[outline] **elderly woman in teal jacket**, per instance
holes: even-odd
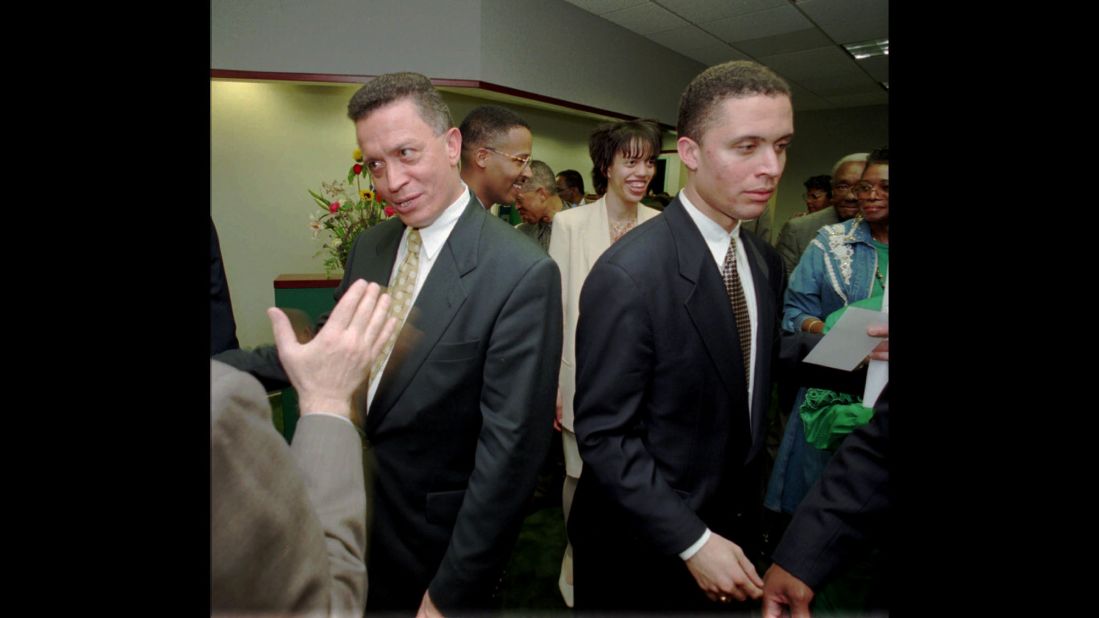
[[[806,250],[792,274],[785,297],[782,327],[789,332],[823,333],[826,318],[834,312],[853,303],[882,295],[888,271],[889,250],[888,237],[888,150],[881,149],[871,153],[857,190],[861,212],[854,219],[822,228]],[[805,399],[805,389],[801,389],[789,418],[769,484],[764,504],[771,510],[792,514],[830,457],[830,451],[810,447],[799,412]]]

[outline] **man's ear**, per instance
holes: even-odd
[[[692,139],[685,136],[680,136],[677,141],[677,149],[681,160],[685,166],[691,171],[697,171],[698,165],[698,152],[701,146]]]
[[[456,165],[461,157],[462,136],[458,128],[450,127],[444,135],[447,157],[451,165]]]

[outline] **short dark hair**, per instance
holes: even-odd
[[[490,146],[498,139],[514,127],[523,127],[530,130],[528,123],[516,113],[504,107],[493,105],[483,105],[471,110],[459,126],[462,137],[462,157],[465,161],[468,153],[473,152],[482,147]]]
[[[404,99],[408,99],[415,103],[424,122],[434,130],[436,135],[442,134],[454,125],[449,109],[429,79],[421,74],[410,72],[400,72],[381,75],[366,83],[353,95],[348,104],[348,117],[353,121],[357,122],[379,108]]]
[[[566,186],[577,190],[583,196],[585,192],[583,177],[577,170],[568,169],[560,172],[556,175],[563,178]]]
[[[807,192],[813,189],[820,189],[825,190],[829,199],[832,197],[831,178],[829,175],[817,175],[809,178],[803,183]]]
[[[639,157],[645,156],[654,161],[661,152],[661,130],[656,120],[648,119],[635,119],[605,124],[596,128],[589,138],[589,153],[593,163],[592,175],[595,191],[601,195],[607,191],[608,181],[605,170],[611,166],[617,152],[627,157]]]
[[[791,96],[791,91],[787,82],[767,67],[752,61],[731,61],[707,68],[691,81],[681,96],[677,121],[677,132],[680,137],[686,136],[698,142],[712,120],[714,107],[729,98],[740,98],[755,95],[776,96],[780,95]]]
[[[888,146],[873,150],[868,156],[867,159],[867,166],[875,164],[888,164]]]

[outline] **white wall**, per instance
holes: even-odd
[[[374,75],[397,71],[416,71],[433,78],[480,79],[481,1],[474,0],[214,0],[211,4],[211,67],[217,69],[260,71]]]
[[[215,0],[211,5],[211,68],[230,70],[369,75],[398,71],[415,71],[434,78],[478,80],[559,98],[629,115],[656,118],[674,126],[679,94],[689,81],[706,67],[639,35],[560,0]]]
[[[482,0],[482,80],[622,113],[634,117],[653,117],[674,127],[680,94],[692,78],[705,69],[705,65],[677,53],[633,32],[560,0]]]

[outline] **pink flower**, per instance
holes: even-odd
[[[384,212],[387,217],[391,217],[395,214],[395,210],[391,206],[387,206],[384,208]]]
[[[339,210],[340,206],[340,202],[338,201],[334,201],[336,202],[332,202],[329,206],[330,213],[335,213]]]

